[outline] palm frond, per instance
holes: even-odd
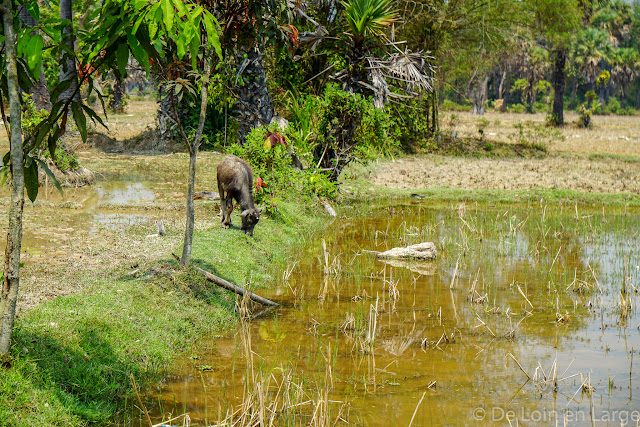
[[[407,98],[414,97],[423,92],[429,93],[433,91],[435,68],[430,61],[435,59],[422,52],[412,52],[407,49],[404,51],[400,51],[389,54],[386,58],[367,57],[368,67],[372,85],[365,85],[375,93],[374,102],[377,108],[382,108],[388,98]],[[388,86],[401,87],[404,94],[395,93],[390,90]]]
[[[355,42],[362,42],[366,37],[378,35],[387,27],[398,20],[398,15],[390,0],[350,0],[346,1],[340,1],[345,9],[345,16],[349,30],[352,35]]]

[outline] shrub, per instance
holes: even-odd
[[[513,113],[519,113],[517,114],[524,113],[526,110],[526,106],[522,104],[512,104],[514,105],[510,105],[507,107],[507,111]]]
[[[440,103],[440,109],[444,111],[453,111],[464,112],[471,111],[472,109],[472,105],[468,104],[458,104],[453,101],[446,99]]]
[[[328,85],[321,101],[318,130],[319,140],[314,153],[321,166],[329,172],[329,178],[335,182],[343,168],[353,161],[360,162],[365,162],[379,155],[389,155],[399,150],[399,141],[395,138],[390,138],[394,124],[387,112],[376,109],[370,101],[359,95],[346,92],[339,89],[334,85]]]
[[[484,134],[485,128],[491,123],[484,117],[480,119],[477,124],[479,134],[481,139],[484,139]]]
[[[532,111],[533,113],[537,113],[542,112],[540,113],[545,113],[549,111],[549,106],[548,104],[543,102],[538,101],[533,104]]]
[[[618,115],[633,116],[637,114],[637,112],[633,107],[629,106],[624,109],[621,108],[616,111],[617,116]]]
[[[331,183],[325,175],[312,168],[302,171],[295,169],[291,166],[291,157],[289,153],[289,142],[279,129],[275,127],[260,127],[252,129],[243,145],[233,144],[228,147],[228,152],[244,159],[252,165],[256,182],[256,203],[266,203],[268,209],[277,209],[278,200],[299,199],[303,201],[312,201],[319,197],[335,198],[338,189],[335,184]],[[279,137],[269,138],[269,132]]]
[[[290,130],[288,128],[288,134],[294,142],[298,152],[311,153],[317,138],[318,124],[318,116],[317,112],[320,104],[319,98],[311,95],[303,96],[298,91],[293,92],[289,91],[287,105]]]
[[[617,110],[621,108],[621,104],[620,103],[615,97],[611,97],[608,102],[606,106],[604,106],[603,111],[604,114],[616,114]]]
[[[22,131],[25,136],[31,135],[32,133],[40,123],[48,117],[48,113],[45,109],[38,110],[33,101],[31,94],[23,94],[24,102],[22,108],[22,118],[21,125]]]
[[[579,115],[577,126],[581,128],[589,128],[592,126],[591,119],[592,114],[592,110],[588,108],[583,104],[581,104],[578,111]]]
[[[74,152],[62,147],[56,147],[55,153],[53,161],[57,167],[60,171],[65,172],[74,171],[78,169],[80,165],[78,161],[77,156]],[[48,149],[45,154],[45,158],[51,158]]]
[[[397,141],[401,149],[406,152],[414,152],[416,148],[423,149],[433,144],[433,137],[436,127],[432,117],[433,109],[433,98],[429,96],[414,99],[402,104],[389,105],[390,112],[393,125],[391,129],[391,137]],[[459,120],[457,114],[451,113],[450,118],[447,124],[452,130],[458,124]]]

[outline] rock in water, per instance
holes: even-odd
[[[394,248],[384,252],[377,253],[376,258],[393,259],[411,258],[415,259],[430,260],[437,258],[437,250],[435,244],[432,242],[425,242],[405,247]]]

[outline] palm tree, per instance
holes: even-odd
[[[608,33],[612,44],[616,47],[625,40],[629,38],[632,25],[632,4],[624,0],[608,0],[602,4],[602,7],[595,11],[591,19],[591,25],[604,30]]]
[[[344,83],[344,89],[353,93],[362,93],[366,87],[361,84],[366,82],[365,58],[372,48],[380,44],[380,39],[384,39],[384,30],[397,20],[397,13],[392,8],[391,0],[351,0],[341,2],[345,9],[345,15],[348,31],[343,34],[343,38],[349,47],[347,54],[348,66],[347,78]]]
[[[608,33],[602,29],[590,28],[585,28],[578,33],[573,43],[571,52],[573,60],[579,70],[594,90],[596,80],[601,73],[603,60],[608,60],[612,47]]]
[[[374,94],[374,103],[377,108],[383,108],[389,97],[401,98],[407,95],[416,96],[422,92],[433,92],[432,84],[434,71],[430,63],[433,58],[421,52],[412,52],[408,49],[401,50],[387,38],[386,32],[392,24],[398,22],[399,16],[390,0],[348,0],[340,2],[344,9],[344,18],[348,28],[336,37],[343,42],[337,49],[344,49],[347,60],[346,69],[337,71],[333,76],[342,81],[343,90],[353,93]],[[389,85],[402,86],[403,95],[398,95],[389,89]]]
[[[223,0],[219,1],[207,0],[208,8],[216,17],[222,29],[221,41],[225,56],[233,58],[233,84],[231,90],[235,98],[234,113],[239,126],[238,134],[241,144],[252,128],[269,124],[275,113],[267,83],[267,75],[264,64],[263,55],[266,45],[273,42],[275,31],[279,21],[280,5],[276,0],[265,1],[253,0]]]
[[[636,49],[632,48],[619,48],[614,50],[611,56],[611,62],[612,68],[611,72],[613,80],[619,83],[621,92],[621,104],[622,108],[626,108],[627,85],[633,81],[636,76],[640,73],[640,55]]]

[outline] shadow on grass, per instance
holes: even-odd
[[[44,331],[34,331],[17,328],[14,335],[15,345],[23,351],[27,350],[28,359],[38,367],[37,375],[43,378],[50,391],[71,413],[91,422],[99,422],[111,417],[116,413],[121,405],[120,399],[131,391],[129,375],[133,374],[135,378],[144,381],[149,373],[143,371],[140,365],[123,358],[115,352],[112,345],[103,336],[109,333],[109,326],[94,321],[90,324],[80,324],[74,331],[77,338],[73,346],[63,344],[60,339]]]
[[[46,402],[55,401],[68,412],[90,423],[105,425],[122,418],[125,411],[133,411],[133,390],[129,379],[133,375],[140,389],[159,380],[167,373],[175,356],[183,353],[200,337],[217,331],[233,322],[233,299],[227,297],[189,269],[180,271],[170,277],[158,276],[147,280],[107,282],[93,293],[59,298],[36,308],[18,322],[14,334],[14,354],[22,366],[29,366],[16,374],[24,378],[30,377],[36,379],[31,386],[24,382],[26,387],[40,387],[50,395]],[[29,425],[50,425],[34,423]]]

